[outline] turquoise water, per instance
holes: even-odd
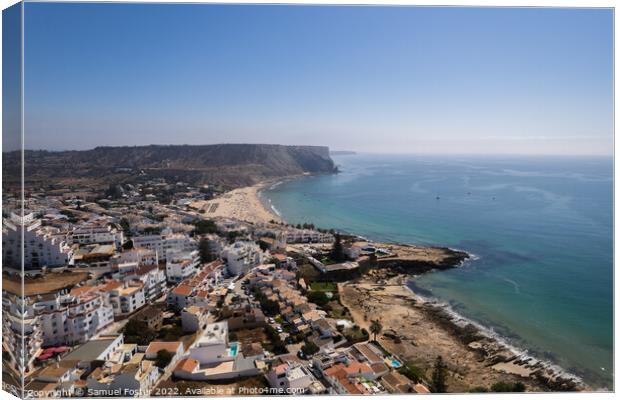
[[[551,361],[580,376],[596,388],[612,388],[613,370],[613,305],[612,158],[467,157],[351,155],[334,157],[341,170],[340,174],[305,178],[280,184],[265,191],[263,195],[287,221],[295,223],[312,222],[321,227],[338,229],[377,240],[419,244],[446,245],[473,253],[478,257],[460,268],[423,275],[415,279],[415,286],[452,306],[455,311],[486,326],[519,347],[542,359]]]
[[[238,344],[239,343],[235,342],[231,344],[229,350],[229,356],[234,357],[236,357],[238,352]]]

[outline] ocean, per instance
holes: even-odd
[[[445,246],[466,251],[476,256],[459,268],[425,274],[414,278],[411,286],[450,306],[455,312],[487,328],[514,346],[579,376],[595,388],[613,389],[613,159],[609,157],[424,156],[355,154],[333,157],[341,172],[335,175],[311,176],[277,184],[260,194],[287,221],[293,223],[313,222],[318,227],[331,228],[364,236],[372,240],[416,244]]]

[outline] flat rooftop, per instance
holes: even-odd
[[[93,361],[97,359],[117,338],[105,338],[107,339],[92,340],[79,347],[70,353],[62,359],[64,360]]]

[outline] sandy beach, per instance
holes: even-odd
[[[382,333],[376,338],[387,350],[423,369],[429,379],[432,370],[432,366],[437,356],[442,356],[449,369],[448,387],[450,392],[467,392],[476,387],[488,387],[497,382],[523,382],[529,391],[547,391],[551,389],[549,383],[536,376],[544,374],[544,368],[523,365],[509,352],[504,348],[484,339],[466,344],[447,324],[441,322],[441,318],[434,315],[431,307],[409,290],[405,285],[408,277],[401,275],[387,278],[383,276],[379,279],[370,275],[357,280],[338,284],[342,304],[349,308],[351,314],[358,325],[368,330],[372,319],[379,319],[383,327]]]
[[[226,193],[214,199],[206,201],[198,201],[189,205],[196,210],[202,210],[201,214],[208,218],[215,218],[219,217],[226,218],[233,218],[252,223],[268,223],[271,221],[281,222],[281,218],[271,210],[264,205],[259,197],[259,191],[272,183],[270,182],[264,182],[252,186],[236,189]]]

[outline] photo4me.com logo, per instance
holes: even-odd
[[[303,388],[281,388],[259,387],[239,387],[237,393],[239,395],[288,395],[303,394],[305,393]]]

